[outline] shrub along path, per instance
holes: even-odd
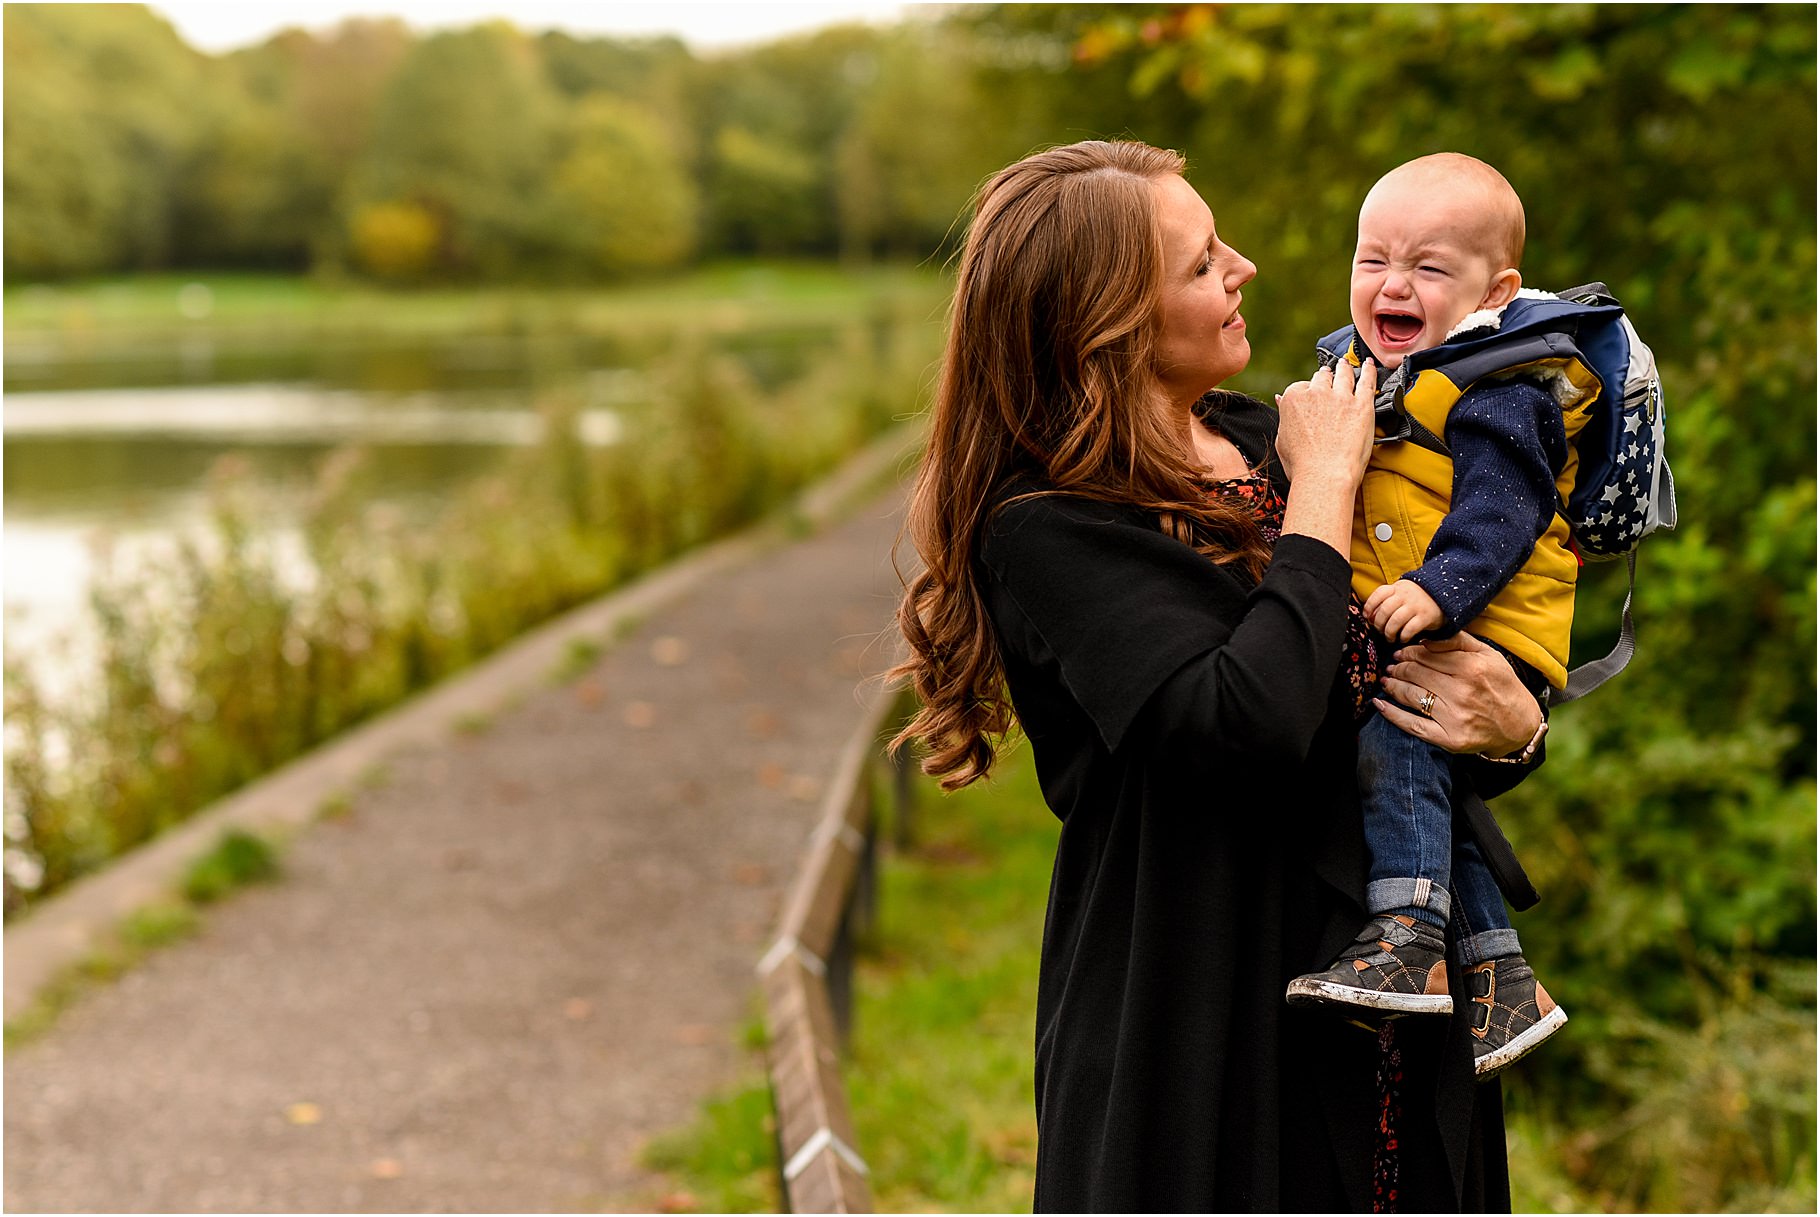
[[[712,576],[567,680],[544,688],[480,729],[393,758],[384,781],[285,849],[281,883],[248,889],[206,915],[200,935],[152,955],[117,983],[91,993],[5,1057],[5,1207],[11,1211],[551,1211],[652,1208],[662,1185],[636,1164],[645,1137],[687,1121],[705,1096],[737,1075],[739,1026],[753,1011],[754,965],[818,811],[817,799],[858,709],[857,686],[887,666],[897,583],[887,560],[902,492],[894,491],[833,528]]]

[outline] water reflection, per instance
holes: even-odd
[[[369,393],[277,384],[50,393],[11,394],[5,399],[5,441],[81,438],[125,442],[203,437],[216,444],[241,445],[371,443],[530,445],[544,438],[545,420],[512,395],[427,393],[380,396]],[[617,412],[598,406],[582,410],[577,420],[584,443],[611,444],[620,435]],[[619,373],[631,387],[589,394],[626,399],[636,394],[639,379],[632,373]]]
[[[381,393],[266,383],[7,395],[5,403],[5,504],[4,594],[8,652],[18,656],[42,648],[55,634],[76,631],[75,650],[82,651],[80,619],[96,563],[93,549],[103,537],[123,558],[152,563],[168,560],[179,536],[195,530],[207,516],[207,473],[226,453],[237,453],[273,527],[283,532],[297,519],[322,462],[339,447],[357,443],[368,450],[367,469],[375,500],[395,504],[408,514],[427,513],[461,486],[496,467],[511,449],[541,442],[551,422],[530,406],[528,393],[496,391]],[[599,402],[631,400],[639,392],[640,379],[629,372],[598,372],[580,380],[580,399],[589,402],[573,419],[578,439],[589,445],[614,444],[622,433],[622,412]]]

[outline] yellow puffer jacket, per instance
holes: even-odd
[[[1351,554],[1354,592],[1362,602],[1374,591],[1422,565],[1427,548],[1451,504],[1453,461],[1414,442],[1377,444],[1363,481],[1355,511]],[[1538,670],[1555,688],[1565,687],[1578,558],[1569,546],[1570,528],[1558,511],[1527,561],[1465,631],[1500,645]],[[1543,360],[1506,374],[1539,379],[1563,405],[1569,454],[1555,484],[1563,500],[1571,493],[1579,460],[1572,441],[1588,416],[1582,406],[1598,393],[1599,383],[1591,369],[1576,359]],[[1461,391],[1436,369],[1423,370],[1404,394],[1407,413],[1437,436],[1443,436],[1448,413]],[[1346,359],[1356,367],[1360,361],[1356,342]]]

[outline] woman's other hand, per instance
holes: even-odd
[[[1280,417],[1276,442],[1277,452],[1292,483],[1302,478],[1330,476],[1348,482],[1355,490],[1371,454],[1378,369],[1367,359],[1355,378],[1352,366],[1344,361],[1316,372],[1311,379],[1294,383],[1276,398]]]
[[[1343,556],[1349,552],[1354,502],[1372,447],[1377,369],[1368,360],[1355,378],[1350,364],[1319,370],[1311,380],[1293,384],[1277,399],[1280,413],[1276,449],[1291,483],[1282,530],[1284,535],[1301,534],[1326,543]]]
[[[1396,701],[1380,698],[1376,704],[1388,720],[1408,733],[1452,752],[1501,756],[1521,750],[1537,733],[1542,712],[1536,698],[1522,685],[1506,659],[1490,646],[1467,633],[1398,650],[1384,675],[1383,688]],[[1425,716],[1421,711],[1423,695],[1432,694],[1431,712]]]

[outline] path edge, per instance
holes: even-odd
[[[4,929],[4,1020],[25,1013],[50,984],[104,943],[124,916],[171,896],[183,873],[227,831],[288,831],[310,825],[326,804],[349,793],[378,765],[407,747],[448,743],[464,725],[493,716],[548,683],[575,641],[609,650],[623,631],[695,589],[711,577],[788,543],[807,529],[819,532],[854,510],[890,481],[901,480],[923,439],[923,423],[915,418],[883,433],[826,477],[750,527],[707,545],[526,632],[501,650],[196,812],[184,822],[75,882]]]

